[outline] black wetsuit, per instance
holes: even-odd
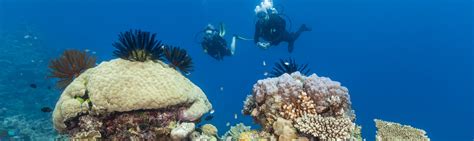
[[[226,56],[230,56],[232,55],[231,51],[227,48],[227,44],[226,40],[217,34],[214,34],[214,35],[206,37],[204,37],[204,39],[201,43],[203,49],[207,50],[207,52],[209,55],[217,60],[223,60],[223,57]]]
[[[270,14],[267,20],[263,19],[259,19],[256,24],[256,27],[254,37],[254,43],[258,43],[260,39],[261,38],[270,43],[270,45],[275,46],[279,44],[280,42],[285,41],[283,42],[288,42],[288,51],[291,53],[293,50],[294,46],[294,42],[299,36],[303,31],[307,31],[310,29],[307,29],[304,25],[296,32],[289,33],[286,29],[286,22],[280,15],[276,14]]]

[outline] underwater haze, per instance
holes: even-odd
[[[295,50],[288,54],[286,42],[266,50],[258,48],[252,41],[239,41],[234,56],[226,57],[221,61],[216,60],[204,52],[195,35],[202,30],[210,23],[217,25],[221,22],[225,23],[227,35],[237,34],[247,38],[253,38],[256,19],[254,9],[261,0],[117,0],[113,1],[79,0],[0,0],[0,98],[0,119],[22,115],[24,124],[16,130],[39,124],[49,127],[42,127],[52,136],[56,134],[51,122],[51,113],[40,111],[44,107],[54,107],[62,91],[55,88],[55,81],[48,78],[48,61],[59,56],[65,49],[76,49],[85,50],[97,56],[98,62],[114,59],[112,43],[116,41],[119,33],[131,29],[140,29],[156,33],[159,40],[186,49],[194,61],[194,70],[187,77],[205,92],[215,111],[214,119],[202,122],[216,124],[220,135],[229,129],[228,123],[232,125],[241,122],[258,129],[250,116],[243,116],[241,112],[246,95],[251,94],[253,85],[260,79],[266,78],[265,73],[271,71],[273,64],[282,59],[291,57],[300,63],[307,63],[311,73],[331,78],[349,89],[349,93],[356,116],[356,123],[362,126],[362,136],[368,140],[375,140],[375,118],[406,124],[425,130],[431,139],[437,141],[469,141],[474,139],[474,82],[473,5],[472,0],[274,0],[275,5],[291,20],[290,30],[295,32],[302,23],[308,25],[313,31],[302,33],[295,43]]]

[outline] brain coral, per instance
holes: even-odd
[[[108,62],[104,62],[93,68],[87,70],[77,78],[65,89],[56,105],[53,115],[53,120],[55,128],[60,132],[64,132],[67,128],[66,121],[73,119],[85,114],[96,115],[104,115],[112,113],[133,111],[138,110],[149,110],[166,108],[171,107],[178,107],[179,120],[184,121],[193,121],[199,118],[205,113],[209,111],[212,107],[206,96],[202,90],[174,69],[159,61],[134,62],[121,59],[116,59]]]

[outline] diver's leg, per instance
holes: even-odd
[[[307,27],[304,23],[303,25],[301,25],[298,31],[291,33],[290,32],[287,40],[288,42],[288,51],[291,53],[292,52],[294,48],[294,44],[295,40],[299,37],[301,33],[307,31],[311,31],[311,28]]]
[[[297,39],[300,35],[301,33],[307,31],[311,31],[312,29],[308,27],[304,24],[302,25],[301,25],[298,31],[291,33],[292,34],[291,36],[293,37],[290,37],[294,40],[293,41]]]

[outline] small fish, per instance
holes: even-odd
[[[234,119],[237,119],[238,118],[237,114],[234,114]]]
[[[207,121],[212,120],[214,116],[213,115],[209,115],[205,117],[206,122]]]
[[[39,38],[36,36],[34,36],[33,39],[36,40]]]
[[[264,74],[262,75],[267,76],[268,74],[268,72],[264,72]]]
[[[215,111],[213,108],[210,112],[210,114],[213,114]]]
[[[288,62],[284,62],[284,64],[287,66],[291,64]]]
[[[49,107],[45,107],[41,108],[41,111],[45,113],[48,113],[53,111],[53,109]]]
[[[37,88],[37,85],[35,84],[30,84],[29,86],[32,88]]]
[[[226,126],[230,126],[230,123],[228,122],[227,121]]]
[[[266,66],[266,61],[264,60],[262,64],[264,66]]]
[[[220,91],[224,91],[224,87],[222,85],[220,88]]]
[[[25,34],[24,39],[27,39],[31,37],[30,35],[26,35]]]
[[[96,54],[95,50],[94,52],[93,50],[92,54]]]
[[[85,52],[90,52],[90,50],[89,49],[85,49]]]

